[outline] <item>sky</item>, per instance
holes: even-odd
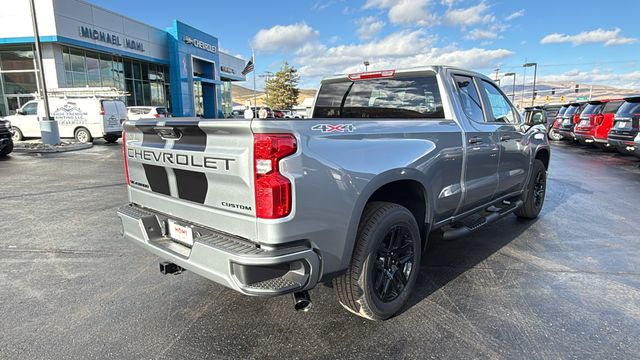
[[[323,77],[335,74],[364,71],[363,61],[370,61],[369,70],[394,69],[436,64],[454,65],[484,73],[494,78],[498,67],[498,78],[515,71],[517,83],[522,83],[524,62],[538,62],[538,80],[611,86],[640,90],[640,27],[638,23],[640,0],[584,1],[550,0],[525,1],[517,0],[327,0],[214,1],[194,0],[88,0],[93,3],[159,28],[169,27],[173,19],[177,19],[217,37],[222,51],[248,59],[254,47],[257,74],[278,70],[285,60],[298,69],[302,88],[316,88]],[[527,83],[532,80],[532,70],[528,68]],[[263,78],[258,77],[258,88],[263,86]]]

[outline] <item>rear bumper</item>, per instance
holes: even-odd
[[[594,136],[589,134],[581,133],[576,132],[575,134],[574,132],[574,136],[576,140],[581,141],[587,143],[593,143],[594,141]]]
[[[609,146],[616,148],[619,151],[625,153],[632,153],[637,150],[636,145],[633,141],[626,140],[614,139],[609,138],[608,141]]]
[[[188,247],[172,240],[165,234],[167,215],[131,204],[119,208],[118,215],[122,221],[124,238],[132,241],[158,256],[215,282],[247,295],[262,296],[272,296],[314,288],[320,277],[320,257],[311,247],[301,244],[297,244],[287,247],[268,249],[259,247],[255,244],[241,238],[193,225],[194,233],[194,243],[192,247]],[[189,223],[179,219],[171,218],[182,222]]]
[[[564,129],[559,129],[558,132],[563,138],[570,139],[575,139],[575,135],[572,131]]]

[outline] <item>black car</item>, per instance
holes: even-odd
[[[5,120],[0,119],[0,157],[4,157],[13,151],[13,145],[11,127],[10,122]]]
[[[639,131],[640,125],[640,95],[624,98],[625,101],[615,114],[613,126],[612,127],[608,134],[608,142],[611,147],[616,149],[623,154],[629,154],[633,153],[635,146],[634,140]]]
[[[562,117],[562,123],[560,124],[559,131],[560,134],[563,138],[571,140],[575,140],[575,135],[574,133],[576,125],[579,123],[580,115],[583,109],[587,106],[588,102],[574,102],[576,103],[571,103],[564,113]]]

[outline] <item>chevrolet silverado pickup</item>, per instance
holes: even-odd
[[[161,119],[124,122],[123,147],[129,202],[117,211],[122,221],[124,237],[163,259],[160,266],[162,273],[177,273],[188,270],[246,295],[271,296],[292,293],[296,310],[307,310],[311,302],[308,291],[321,282],[333,287],[342,307],[372,321],[391,317],[404,307],[418,277],[422,255],[431,232],[439,230],[444,240],[460,238],[511,213],[528,220],[537,217],[544,203],[550,151],[544,125],[527,126],[503,92],[487,76],[451,67],[437,66],[401,70],[376,71],[324,78],[316,96],[311,119]]]

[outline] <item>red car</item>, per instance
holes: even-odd
[[[574,137],[582,144],[593,144],[604,149],[608,147],[607,136],[613,124],[613,120],[616,112],[625,100],[619,99],[612,99],[610,100],[597,100],[589,102],[580,115],[580,122],[576,125]]]

